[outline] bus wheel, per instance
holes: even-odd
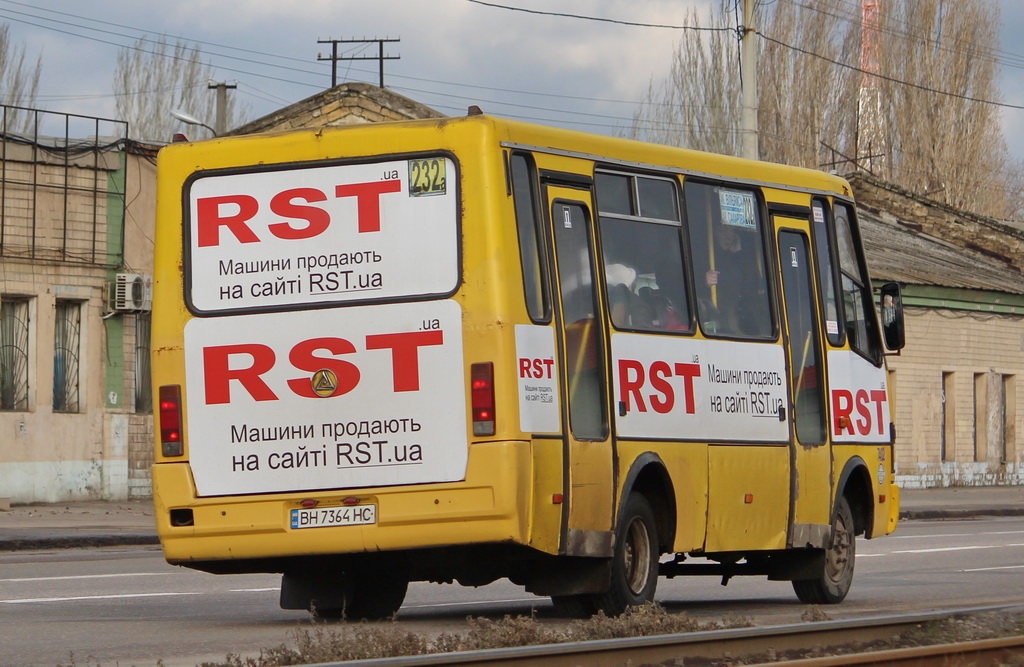
[[[620,615],[630,606],[637,606],[653,600],[657,584],[659,552],[655,515],[646,497],[638,493],[631,493],[627,499],[621,515],[621,522],[617,527],[611,574],[611,586],[608,591],[594,595],[593,599],[596,609],[610,616]]]
[[[391,617],[398,612],[404,601],[408,586],[408,580],[402,577],[386,576],[373,576],[366,573],[360,573],[347,582],[344,592],[344,605],[340,608],[316,608],[312,610],[315,617],[322,619],[343,619],[351,621],[364,620],[383,620]]]
[[[843,601],[849,592],[853,580],[855,560],[855,528],[852,513],[848,502],[845,497],[839,497],[831,528],[831,538],[821,570],[814,579],[793,580],[793,588],[801,602],[809,604],[835,604]]]

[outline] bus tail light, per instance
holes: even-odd
[[[182,425],[181,412],[181,390],[180,385],[164,385],[159,387],[159,419],[162,449],[162,455],[166,457],[175,457],[183,455]]]
[[[471,364],[471,389],[473,420],[473,433],[477,436],[490,436],[495,434],[495,400],[493,378],[493,362],[481,362]]]

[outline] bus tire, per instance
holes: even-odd
[[[345,587],[344,596],[344,605],[340,608],[315,608],[311,610],[317,619],[342,619],[351,621],[366,620],[372,621],[389,619],[395,615],[401,607],[407,592],[408,580],[402,577],[384,576],[379,577],[364,575],[352,577]]]
[[[628,607],[641,605],[653,600],[657,584],[659,553],[656,517],[647,498],[642,494],[633,492],[628,497],[621,513],[619,524],[616,529],[615,542],[611,572],[611,584],[609,590],[593,595],[594,607],[608,616],[621,615]]]
[[[844,600],[852,585],[855,562],[855,528],[853,516],[848,501],[843,495],[839,497],[831,524],[831,536],[829,546],[825,551],[821,569],[813,579],[793,580],[792,585],[800,601],[807,604],[837,604]]]

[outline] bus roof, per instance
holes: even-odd
[[[851,188],[844,179],[821,171],[694,150],[513,120],[482,114],[464,116],[288,130],[250,135],[229,136],[197,142],[171,144],[160,152],[168,158],[188,150],[188,160],[197,169],[241,167],[246,165],[370,156],[408,151],[405,142],[417,144],[415,150],[422,150],[430,135],[451,135],[446,144],[457,136],[477,135],[476,142],[490,140],[504,147],[583,158],[602,164],[691,175],[851,197]],[[267,154],[280,158],[268,161]]]

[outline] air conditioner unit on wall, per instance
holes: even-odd
[[[152,275],[117,273],[114,281],[111,285],[110,306],[111,310],[119,312],[142,312],[151,310],[152,296]]]

